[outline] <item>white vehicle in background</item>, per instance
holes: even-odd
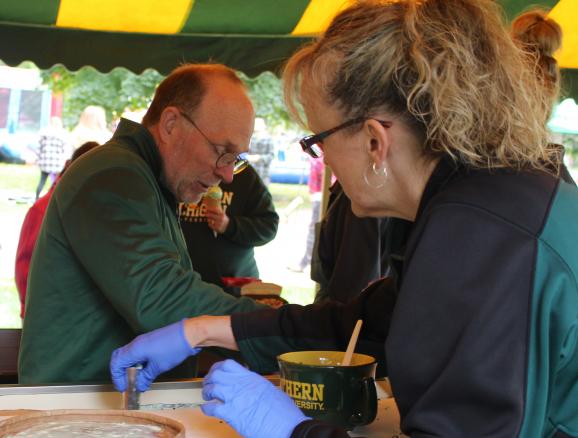
[[[309,160],[306,154],[304,154],[298,141],[304,134],[295,134],[284,138],[276,143],[275,152],[275,156],[270,167],[270,174],[271,182],[275,183],[296,184],[307,184],[309,177],[310,168],[309,164]]]

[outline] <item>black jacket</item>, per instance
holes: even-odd
[[[274,368],[276,354],[292,350],[345,349],[356,319],[364,319],[357,352],[373,352],[378,361],[386,362],[394,396],[400,412],[402,432],[413,437],[525,437],[578,436],[578,190],[573,186],[542,172],[517,172],[509,169],[471,170],[442,159],[427,184],[406,249],[402,275],[397,282],[387,279],[375,284],[347,305],[330,302],[324,305],[299,306],[289,305],[280,309],[232,316],[232,328],[239,347],[249,365],[258,369]],[[346,432],[308,420],[296,428],[292,438],[315,437],[347,437]]]

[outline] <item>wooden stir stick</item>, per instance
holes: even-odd
[[[357,341],[361,328],[363,322],[361,319],[357,321],[351,336],[350,340],[343,359],[342,366],[348,366],[351,364],[352,356],[354,352]]]

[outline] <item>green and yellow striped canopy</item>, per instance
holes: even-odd
[[[120,65],[136,72],[152,67],[165,74],[182,62],[202,62],[208,60],[225,63],[252,76],[266,70],[276,71],[281,63],[299,46],[324,30],[335,14],[353,0],[0,0],[0,59],[12,66],[29,59],[44,69],[60,62],[73,71],[85,65],[91,65],[104,72]],[[551,9],[551,14],[564,28],[564,48],[557,56],[562,67],[578,68],[578,30],[574,23],[578,22],[578,0],[499,0],[510,18],[531,4],[538,4]]]

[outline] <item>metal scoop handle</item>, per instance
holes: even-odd
[[[127,388],[123,395],[123,409],[128,410],[139,410],[139,404],[140,392],[136,388],[136,382],[139,370],[143,367],[138,366],[136,367],[130,367],[126,369],[127,377]]]

